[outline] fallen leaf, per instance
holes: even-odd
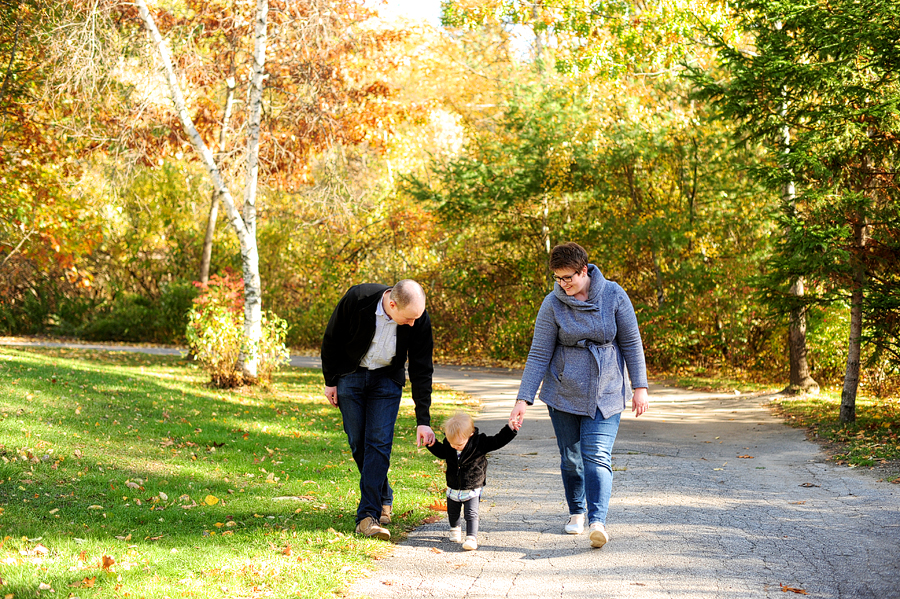
[[[215,505],[219,502],[219,498],[216,497],[210,494],[211,495],[207,495],[204,499],[204,503],[209,506],[211,506]]]
[[[159,495],[159,499],[163,501],[167,501],[168,499],[168,495],[163,492],[159,492],[158,497]]]
[[[739,455],[736,457],[740,458],[745,459],[754,459],[754,456],[748,455]]]
[[[44,590],[54,592],[54,591],[50,585],[46,583],[40,583],[39,586],[39,590]]]
[[[70,587],[79,588],[93,588],[96,581],[96,577],[92,577],[88,578],[85,578],[81,581],[75,582],[69,585]]]
[[[795,502],[791,502],[792,505],[802,505],[806,503],[805,501],[799,501]]]
[[[285,555],[289,556],[293,554],[293,550],[291,546],[289,545],[283,548],[282,553],[284,555]]]
[[[98,505],[94,504],[96,505],[92,505],[87,508],[89,510],[101,510],[104,508],[100,505]]]
[[[115,562],[114,558],[104,555],[102,558],[102,563],[101,568],[106,571],[111,571],[110,568],[114,566]]]
[[[434,515],[436,516],[430,516],[426,518],[425,518],[424,522],[428,524],[434,523],[439,521],[442,520],[442,516],[438,516]]]
[[[435,547],[432,547],[431,549],[433,553],[439,554],[443,553],[443,551]]]
[[[808,487],[806,488],[814,487],[818,487],[820,486],[812,483],[806,482],[799,485],[801,487]]]
[[[44,546],[42,544],[38,544],[34,549],[34,554],[39,555],[47,555],[49,554],[49,550]]]
[[[447,507],[446,502],[435,501],[428,507],[432,510],[437,511],[442,511],[447,512]]]
[[[382,581],[382,584],[388,586],[392,586],[394,583],[394,581],[392,580],[386,580]]]
[[[806,595],[808,594],[805,590],[797,588],[789,587],[782,584],[780,589],[784,592],[792,592],[798,594]]]

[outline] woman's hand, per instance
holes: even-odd
[[[648,392],[647,388],[635,388],[632,400],[632,411],[635,412],[636,417],[638,417],[648,410],[649,406]]]
[[[510,414],[509,422],[508,423],[511,429],[518,432],[524,421],[524,418],[528,405],[525,401],[517,400],[513,409]]]

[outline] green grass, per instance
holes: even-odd
[[[359,478],[342,430],[340,413],[325,401],[319,371],[291,368],[275,375],[272,387],[222,391],[206,386],[204,372],[178,358],[127,353],[56,349],[0,350],[0,596],[12,599],[53,596],[89,598],[320,597],[333,595],[372,566],[372,560],[390,551],[393,544],[359,537],[353,533]],[[440,468],[429,452],[415,448],[413,407],[405,400],[398,421],[390,476],[396,492],[392,530],[395,540],[433,514],[429,507],[445,488]],[[476,408],[464,396],[445,390],[436,392],[432,412],[435,427],[455,410]]]
[[[778,411],[792,426],[809,428],[811,435],[834,444],[831,450],[832,458],[839,463],[855,467],[885,466],[900,461],[900,399],[880,399],[856,398],[856,420],[852,423],[842,423],[839,419],[840,397],[834,393],[824,393],[818,396],[809,395],[778,399],[773,403]],[[891,480],[900,481],[900,477],[892,475]]]

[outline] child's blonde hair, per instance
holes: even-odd
[[[443,430],[447,438],[453,441],[461,441],[469,438],[474,432],[474,420],[467,414],[462,412],[458,412],[444,422]]]

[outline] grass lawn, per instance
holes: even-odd
[[[339,412],[325,401],[319,371],[289,368],[276,375],[271,388],[224,391],[206,387],[204,373],[180,358],[129,353],[40,348],[21,350],[0,348],[0,598],[75,597],[86,598],[321,597],[336,594],[394,545],[353,534],[359,477],[345,441]],[[390,477],[395,490],[394,524],[389,527],[395,539],[435,514],[427,507],[442,496],[444,485],[440,467],[428,451],[415,448],[412,401],[403,401],[397,426]],[[431,413],[435,428],[460,407],[473,413],[477,405],[459,393],[437,390]]]

